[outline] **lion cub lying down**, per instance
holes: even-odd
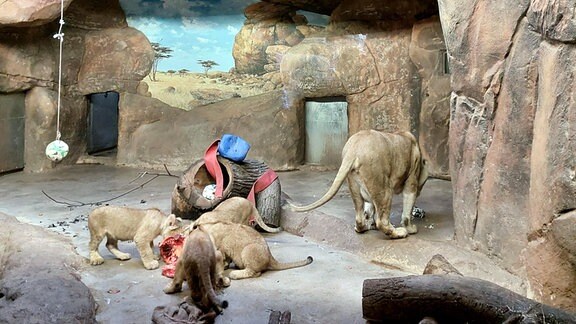
[[[206,309],[213,309],[219,314],[224,307],[225,309],[228,305],[227,301],[219,301],[215,293],[215,288],[221,285],[230,286],[230,279],[222,276],[224,269],[223,257],[221,252],[216,250],[211,238],[204,230],[198,228],[191,231],[186,239],[182,254],[176,264],[176,268],[174,277],[171,283],[166,286],[163,291],[168,294],[178,292],[182,290],[182,284],[185,279],[190,289],[191,299],[196,302],[200,302],[200,306]]]
[[[232,270],[228,275],[230,279],[240,279],[258,277],[263,271],[270,270],[281,270],[304,266],[313,262],[313,258],[309,256],[305,260],[289,263],[279,263],[271,254],[267,243],[262,235],[252,227],[245,225],[227,222],[206,223],[200,220],[195,226],[210,234],[217,249],[222,252],[227,261],[233,261],[237,268],[242,270]]]
[[[231,197],[222,202],[212,211],[202,214],[192,225],[192,227],[200,222],[207,223],[211,223],[223,221],[227,221],[233,223],[248,225],[252,225],[251,222],[254,222],[267,232],[272,233],[277,233],[281,231],[281,228],[272,228],[267,225],[262,218],[254,204],[246,198],[238,197]]]
[[[178,222],[174,214],[167,216],[157,209],[140,209],[116,206],[101,206],[92,211],[88,217],[88,226],[90,233],[89,252],[90,250],[90,265],[101,265],[104,261],[98,250],[99,245],[105,236],[107,238],[106,247],[118,260],[127,260],[131,258],[130,254],[122,252],[118,250],[118,241],[122,241],[133,240],[135,243],[145,268],[151,270],[159,267],[158,256],[153,253],[153,240],[160,235],[165,236],[179,227]]]

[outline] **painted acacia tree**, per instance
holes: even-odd
[[[198,60],[198,64],[200,64],[204,69],[205,76],[209,75],[208,74],[208,71],[215,66],[220,65],[214,61],[210,60]]]
[[[152,81],[156,81],[156,73],[158,68],[158,64],[161,59],[169,58],[169,57],[173,56],[170,54],[174,51],[168,47],[162,46],[158,43],[153,42],[151,44],[154,51],[154,57],[151,74],[149,76],[151,80]]]

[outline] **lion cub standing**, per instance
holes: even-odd
[[[190,232],[186,239],[182,254],[176,264],[176,268],[174,277],[171,283],[166,286],[163,291],[168,294],[178,292],[182,290],[183,281],[187,281],[190,291],[191,299],[196,302],[200,301],[200,305],[206,309],[212,308],[219,314],[224,307],[225,309],[228,305],[227,301],[219,301],[215,293],[215,288],[221,284],[225,286],[230,286],[230,279],[223,276],[224,266],[222,253],[217,251],[209,234],[200,228],[196,228]]]
[[[167,216],[157,209],[140,209],[116,206],[103,206],[97,208],[91,212],[88,218],[88,226],[90,233],[89,252],[90,250],[90,265],[101,265],[104,261],[98,250],[99,245],[105,236],[107,239],[106,246],[111,253],[119,260],[127,260],[131,258],[130,254],[122,252],[118,250],[118,241],[122,241],[133,240],[135,243],[145,268],[151,270],[159,267],[158,258],[153,251],[153,240],[160,235],[164,236],[179,227],[175,215],[171,214]]]
[[[258,277],[263,271],[270,270],[281,270],[304,266],[313,262],[313,258],[309,256],[305,260],[288,263],[280,263],[272,256],[267,243],[262,235],[252,227],[245,225],[221,221],[214,223],[206,223],[201,221],[195,226],[209,233],[212,238],[217,249],[223,253],[227,261],[230,260],[241,270],[232,270],[228,275],[230,279],[241,279],[254,277]]]

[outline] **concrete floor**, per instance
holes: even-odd
[[[235,281],[219,295],[231,305],[217,318],[216,323],[268,323],[270,311],[291,311],[293,323],[363,323],[361,299],[362,284],[365,279],[420,274],[433,254],[440,253],[465,275],[489,280],[520,293],[525,293],[521,280],[498,267],[485,256],[458,248],[453,241],[453,224],[450,182],[430,179],[416,204],[426,211],[426,218],[416,220],[420,233],[401,240],[389,240],[381,232],[373,231],[360,235],[353,231],[354,217],[353,204],[344,186],[334,199],[323,207],[309,213],[295,213],[283,208],[282,222],[285,232],[265,235],[273,255],[280,261],[300,260],[311,254],[315,261],[307,267],[280,271],[269,271],[258,278]],[[86,219],[89,212],[95,207],[92,203],[117,197],[134,188],[139,188],[108,203],[141,208],[157,207],[169,213],[171,192],[177,178],[161,176],[142,186],[152,175],[139,176],[142,170],[96,165],[64,166],[43,174],[12,173],[0,176],[0,211],[16,217],[22,222],[37,225],[69,237],[80,256],[88,257],[89,236]],[[97,320],[102,323],[149,323],[155,306],[176,303],[187,294],[187,290],[177,295],[165,295],[161,289],[171,280],[161,275],[161,270],[144,270],[132,242],[120,243],[120,249],[133,255],[133,259],[126,261],[115,260],[102,244],[100,250],[106,261],[102,266],[85,265],[81,272],[82,281],[91,289],[99,305]],[[336,171],[319,171],[308,167],[298,171],[278,173],[285,196],[299,204],[309,203],[323,194],[332,182]],[[393,223],[398,224],[401,207],[400,196],[393,204]],[[56,200],[79,206],[71,207],[49,200],[42,191]]]

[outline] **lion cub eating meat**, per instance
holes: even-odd
[[[167,216],[157,209],[142,209],[114,206],[103,206],[97,208],[91,212],[88,218],[88,226],[90,233],[89,252],[90,250],[90,265],[101,265],[104,261],[98,250],[99,245],[105,236],[107,239],[106,246],[111,253],[119,260],[127,260],[131,258],[130,254],[122,252],[118,250],[118,241],[122,241],[133,240],[135,243],[145,268],[151,270],[159,267],[158,258],[153,251],[153,240],[160,235],[164,236],[168,234],[179,227],[175,215],[171,214]]]
[[[313,262],[313,258],[309,256],[305,260],[289,263],[279,263],[271,254],[267,243],[262,235],[252,227],[245,225],[227,222],[206,223],[201,220],[196,226],[208,232],[211,236],[217,249],[223,253],[227,261],[233,261],[237,268],[242,270],[232,270],[228,275],[230,279],[241,279],[254,277],[258,277],[263,271],[270,270],[281,270],[304,266]]]
[[[191,225],[199,224],[199,222],[208,223],[227,221],[233,223],[248,225],[253,225],[250,223],[254,222],[267,232],[272,233],[277,233],[281,231],[281,228],[272,228],[267,225],[262,218],[254,204],[246,198],[238,197],[231,197],[222,202],[212,211],[203,214]]]
[[[216,249],[209,234],[200,228],[196,228],[187,236],[182,254],[176,264],[175,274],[172,282],[164,288],[164,292],[168,294],[178,292],[182,290],[182,284],[185,279],[190,289],[191,298],[196,302],[200,302],[200,305],[206,309],[213,309],[219,314],[224,307],[225,309],[228,305],[227,301],[219,301],[215,293],[215,288],[221,283],[225,286],[230,285],[230,279],[222,276],[224,270],[223,257],[221,252]]]

